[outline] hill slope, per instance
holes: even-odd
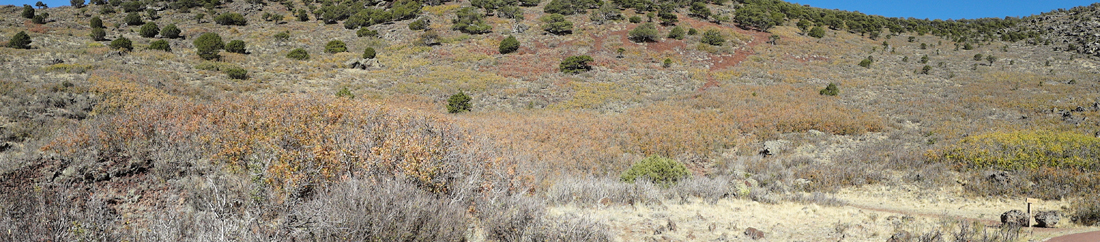
[[[1,225],[18,231],[0,235],[7,240],[286,240],[641,240],[745,239],[748,226],[775,240],[843,239],[884,240],[902,231],[923,236],[950,233],[972,239],[995,235],[1031,239],[1089,229],[1097,217],[1096,198],[1100,121],[1100,71],[1086,38],[1067,34],[1091,21],[1091,7],[1024,18],[945,21],[886,18],[764,0],[725,2],[557,1],[543,2],[288,1],[174,2],[147,1],[34,10],[39,19],[21,17],[23,7],[0,6],[0,41],[26,32],[31,48],[0,48],[0,121]],[[1066,214],[1058,229],[1034,228],[1027,236],[1010,226],[993,233],[999,213],[1021,206],[1024,197],[1043,199],[1036,207]],[[674,184],[624,183],[618,175],[650,156],[668,157],[691,173]],[[244,51],[215,50],[217,59],[198,54],[206,33],[218,34],[224,48],[236,39],[244,42]],[[447,113],[451,95],[461,92],[471,97],[471,112]],[[521,44],[515,52],[501,54],[499,43],[511,35]],[[93,39],[92,17],[102,20],[103,39]],[[587,67],[562,62],[575,56],[588,56]],[[141,35],[145,23],[154,23],[161,34]],[[167,25],[177,26],[183,38],[164,35]],[[1060,45],[1079,42],[1076,53]],[[167,43],[168,51],[153,48],[159,40]],[[376,51],[375,58],[362,57],[368,47]],[[118,47],[127,38],[133,50]],[[835,85],[836,96],[822,90]],[[303,50],[309,58],[291,58]]]

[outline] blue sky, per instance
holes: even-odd
[[[928,0],[917,1],[907,0],[901,1],[883,0],[788,0],[788,2],[803,4],[826,9],[839,9],[889,17],[908,17],[936,19],[971,19],[989,17],[995,17],[1002,18],[1008,16],[1023,17],[1062,8],[1068,9],[1072,7],[1090,5],[1095,1],[1073,0]]]
[[[1074,0],[929,0],[916,1],[908,0],[903,1],[887,0],[789,0],[789,2],[809,5],[822,8],[847,10],[889,17],[910,17],[936,19],[951,19],[1016,16],[1022,17],[1049,11],[1060,8],[1068,8],[1092,4],[1094,1]],[[0,5],[15,5],[20,6],[24,4],[32,5],[39,0],[0,0]],[[42,0],[50,7],[69,5],[69,0]]]

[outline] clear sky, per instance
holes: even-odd
[[[1008,16],[1023,17],[1050,11],[1061,8],[1067,9],[1078,6],[1090,5],[1096,1],[1074,0],[924,0],[920,1],[906,0],[788,0],[788,2],[803,4],[826,9],[837,9],[853,11],[874,15],[879,15],[887,17],[909,17],[935,19],[972,19],[990,17],[1002,18]]]
[[[908,17],[936,19],[971,19],[987,17],[998,17],[1015,16],[1022,17],[1049,11],[1060,8],[1069,8],[1091,4],[1095,1],[1075,0],[924,0],[920,1],[906,0],[787,0],[789,2],[829,9],[837,9],[862,12],[868,14],[890,17]],[[24,4],[32,5],[39,0],[0,0],[0,5],[13,5],[20,6]],[[41,0],[50,7],[63,6],[69,5],[70,0]]]

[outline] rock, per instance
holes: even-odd
[[[50,60],[49,63],[51,65],[64,63],[64,61],[60,59],[55,59],[57,58]]]
[[[1002,214],[1001,217],[1002,226],[1027,226],[1030,219],[1027,214],[1020,210],[1012,210]]]
[[[382,68],[385,67],[375,59],[363,59],[357,58],[344,62],[344,64],[347,68],[356,69],[363,69],[361,70],[372,69]]]
[[[748,236],[751,239],[756,240],[765,238],[765,236],[763,232],[757,229],[750,227],[744,231],[744,235]]]
[[[912,236],[909,232],[905,231],[899,231],[891,236],[887,241],[888,242],[908,242],[912,240]]]
[[[988,182],[996,184],[1003,186],[1007,186],[1013,181],[1013,177],[1007,172],[1003,171],[993,171],[986,174],[987,180]]]
[[[1055,227],[1061,218],[1060,214],[1056,211],[1040,211],[1035,214],[1036,225],[1039,227],[1051,228]]]
[[[792,142],[788,140],[774,140],[772,141],[766,141],[764,144],[764,149],[759,153],[764,156],[776,155],[781,153],[787,150],[791,146]]]
[[[104,55],[104,58],[110,58],[114,56],[119,56],[120,58],[123,54],[122,52],[118,51],[111,51]]]

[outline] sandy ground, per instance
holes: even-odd
[[[961,187],[938,190],[928,190],[913,186],[888,186],[874,185],[840,191],[835,196],[849,202],[847,206],[833,207],[789,202],[766,204],[744,199],[729,198],[710,204],[698,199],[685,202],[667,201],[659,205],[564,206],[552,207],[549,212],[553,215],[572,213],[599,219],[609,224],[618,241],[751,241],[743,232],[750,227],[763,231],[766,238],[756,241],[886,241],[893,234],[902,231],[918,234],[945,228],[956,231],[959,225],[965,223],[984,231],[996,231],[1001,213],[1014,209],[1027,209],[1023,199],[977,199],[960,196]],[[1064,218],[1057,228],[1023,228],[1019,241],[1042,241],[1052,237],[1097,230],[1072,224]],[[1058,210],[1068,205],[1068,201],[1033,201],[1032,210]]]

